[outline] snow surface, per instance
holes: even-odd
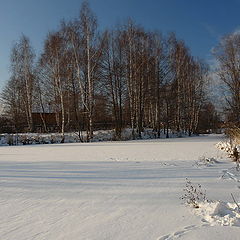
[[[230,172],[234,164],[226,158],[225,153],[215,147],[216,143],[224,139],[221,135],[210,135],[197,137],[172,139],[117,142],[80,143],[64,144],[0,147],[0,240],[46,240],[130,240],[211,239],[239,239],[240,232],[239,215],[231,197],[231,192],[238,201],[240,194],[237,181],[230,177],[223,177],[226,172]],[[211,202],[200,203],[200,209],[193,209],[184,205],[180,199],[186,182],[186,177],[194,183],[199,183],[207,192],[207,197]],[[210,164],[203,164],[203,159],[211,159]]]

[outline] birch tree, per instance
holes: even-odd
[[[54,110],[56,114],[56,119],[58,123],[61,130],[62,138],[62,142],[64,142],[65,136],[65,105],[66,97],[65,99],[67,81],[66,70],[67,61],[66,56],[66,50],[63,39],[60,32],[53,33],[49,33],[49,34],[45,42],[44,50],[41,56],[40,63],[43,73],[43,78],[44,76],[43,82],[45,85],[45,90],[48,96],[49,100],[49,104],[54,106]]]
[[[12,50],[11,57],[11,77],[6,87],[3,91],[3,98],[5,103],[5,107],[9,109],[11,113],[16,122],[20,121],[16,119],[21,111],[21,117],[24,118],[27,125],[28,131],[33,131],[33,121],[32,117],[33,105],[33,94],[35,81],[34,66],[34,62],[35,56],[34,51],[30,44],[30,40],[25,36],[23,35],[20,39],[14,46]]]
[[[80,28],[82,36],[83,58],[84,59],[83,66],[84,77],[85,82],[84,86],[86,95],[85,102],[85,107],[87,115],[88,122],[87,127],[87,141],[91,141],[93,134],[93,122],[94,100],[94,89],[96,82],[97,75],[96,77],[99,57],[101,53],[101,49],[97,46],[98,44],[97,29],[97,20],[94,14],[89,7],[88,3],[86,0],[82,5],[80,12],[79,22],[80,24]]]

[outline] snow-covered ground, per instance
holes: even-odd
[[[215,144],[223,139],[221,134],[188,138],[118,142],[78,143],[45,145],[11,146],[0,146],[0,240],[7,240],[64,240],[125,240],[202,239],[239,239],[240,233],[239,215],[230,193],[239,201],[238,176],[230,170],[235,165],[227,159],[223,151],[216,148]],[[200,184],[207,192],[207,199],[213,201],[200,203],[200,209],[194,209],[184,205],[181,200],[187,177],[194,184]],[[216,159],[204,164],[204,159]]]

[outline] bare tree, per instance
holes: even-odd
[[[50,33],[47,38],[45,42],[44,52],[43,53],[40,60],[41,68],[43,69],[44,83],[47,88],[46,92],[50,101],[49,104],[53,105],[56,115],[57,121],[61,129],[62,137],[62,142],[64,142],[65,134],[65,100],[67,84],[66,68],[67,68],[66,50],[62,36],[60,32],[56,32],[54,33]],[[58,118],[60,114],[60,119]]]
[[[103,91],[105,90],[107,94],[108,98],[110,98],[110,103],[112,107],[112,112],[114,120],[115,130],[116,139],[121,139],[121,137],[123,126],[123,109],[124,101],[126,98],[126,72],[125,67],[124,54],[123,50],[124,50],[122,31],[119,28],[118,30],[104,33],[106,34],[105,40],[106,42],[104,50],[104,60],[102,64],[102,69],[104,78],[103,85]]]
[[[240,122],[240,90],[239,92],[240,86],[240,33],[235,33],[226,36],[221,40],[218,46],[214,49],[214,54],[217,59],[219,64],[218,75],[225,85],[227,89],[226,93],[226,99],[228,106],[229,120],[234,124],[239,126]]]
[[[96,83],[97,73],[97,69],[99,65],[99,59],[101,55],[101,47],[99,47],[99,39],[97,33],[97,20],[95,16],[91,10],[87,1],[84,1],[81,8],[79,20],[80,28],[82,36],[83,58],[84,59],[83,64],[83,68],[85,84],[83,84],[85,89],[86,96],[85,101],[86,102],[85,106],[88,118],[87,133],[87,141],[91,141],[93,134],[93,122],[94,100],[94,88]]]
[[[35,82],[34,67],[34,61],[35,55],[32,47],[31,47],[29,39],[23,35],[20,39],[14,46],[12,50],[11,59],[11,78],[3,92],[3,97],[5,105],[11,112],[12,116],[16,121],[17,116],[20,111],[23,118],[23,115],[26,120],[28,128],[28,132],[33,130],[32,110],[33,106],[33,91]]]

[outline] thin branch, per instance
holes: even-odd
[[[231,194],[232,198],[234,202],[237,206],[238,210],[239,213],[240,211],[240,207],[238,203],[236,201],[232,193]]]

